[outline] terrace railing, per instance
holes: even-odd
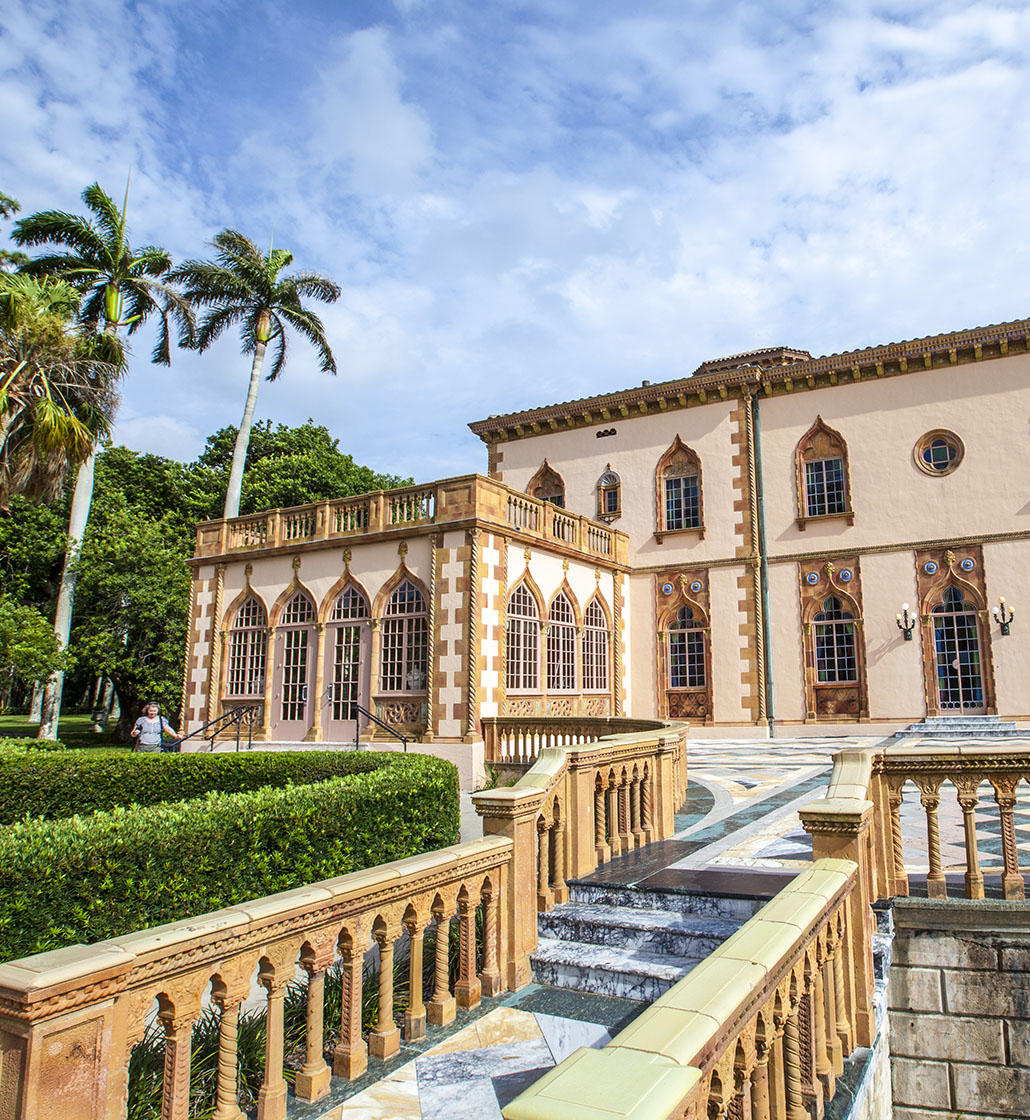
[[[284,997],[299,968],[308,975],[304,1061],[293,1082],[297,1098],[312,1101],[326,1094],[332,1074],[351,1079],[398,1050],[402,1029],[393,1021],[395,953],[406,953],[411,998],[402,1022],[405,1039],[422,1038],[427,1022],[442,1025],[454,1018],[456,1006],[475,1007],[485,995],[521,987],[530,980],[529,955],[536,946],[536,910],[567,897],[567,880],[593,868],[603,859],[670,835],[682,788],[685,724],[565,748],[551,747],[516,787],[475,794],[485,838],[92,945],[77,945],[0,965],[0,1120],[125,1120],[129,1057],[155,1015],[165,1035],[161,1115],[166,1120],[186,1120],[189,1110],[192,1029],[208,1003],[219,1016],[216,1118],[242,1120],[237,1100],[239,1015],[255,976],[264,991],[266,1021],[263,1075],[257,1103],[258,1120],[280,1120],[286,1115],[287,1083],[284,1077]],[[366,1040],[361,1031],[362,961],[372,944],[379,950],[379,1018]],[[329,967],[342,971],[342,1011],[331,1065],[325,1061],[324,987]],[[424,935],[435,928],[434,991],[425,1001],[422,987]],[[459,968],[453,987],[448,976],[449,929],[457,921]],[[480,933],[475,914],[482,907]]]
[[[486,717],[481,720],[484,739],[485,762],[492,765],[527,766],[535,762],[541,751],[550,747],[578,745],[610,734],[661,729],[666,725],[661,721],[602,717]]]
[[[201,557],[250,552],[344,538],[357,538],[377,533],[477,519],[505,526],[525,536],[559,543],[599,557],[618,559],[618,541],[625,539],[607,526],[530,497],[495,480],[475,475],[420,486],[400,488],[225,520],[205,522],[198,526],[196,556]]]

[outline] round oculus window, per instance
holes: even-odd
[[[941,476],[949,474],[955,470],[961,462],[964,455],[964,446],[961,440],[955,433],[945,430],[935,430],[925,434],[917,443],[914,449],[914,457],[916,464],[924,473],[934,476]]]

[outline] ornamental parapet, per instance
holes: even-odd
[[[571,555],[586,555],[612,566],[626,566],[628,554],[628,537],[602,523],[529,496],[493,479],[475,474],[430,483],[263,512],[247,516],[203,522],[198,525],[194,562],[227,557],[252,557],[278,551],[295,553],[331,543],[387,539],[450,528],[482,527],[494,529],[519,540],[546,542],[553,550]]]

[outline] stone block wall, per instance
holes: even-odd
[[[1023,903],[984,901],[956,901],[899,900],[894,904],[895,936],[888,994],[890,1019],[891,1061],[895,1120],[933,1120],[1026,1117],[1030,1111],[1030,907]]]

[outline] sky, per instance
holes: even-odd
[[[782,344],[824,354],[1028,316],[1030,137],[1030,6],[1005,0],[521,0],[4,0],[0,5],[0,188],[30,212],[46,208],[81,210],[80,191],[95,179],[120,200],[130,166],[129,225],[135,243],[163,245],[177,260],[207,256],[209,238],[226,226],[293,252],[296,267],[324,272],[341,284],[341,300],[319,309],[340,370],[334,378],[320,372],[311,347],[296,339],[283,378],[262,386],[257,416],[292,424],[314,417],[362,464],[423,481],[486,469],[486,449],[465,425],[485,416],[687,375],[707,358]],[[177,350],[170,368],[150,365],[147,330],[136,334],[116,431],[117,442],[188,461],[201,451],[207,435],[241,416],[250,368],[230,334],[203,355]]]

